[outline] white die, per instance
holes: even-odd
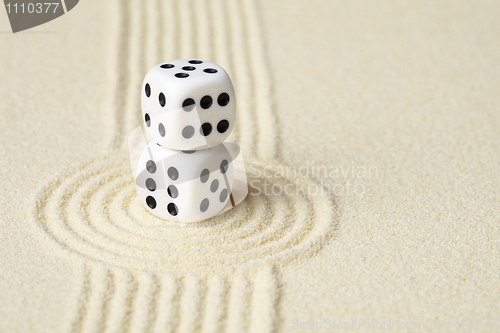
[[[142,154],[137,165],[136,180],[137,191],[141,201],[149,212],[162,219],[187,223],[196,222],[210,218],[222,211],[230,199],[234,178],[234,171],[233,160],[239,155],[239,147],[231,143],[223,143],[213,148],[201,150],[179,151],[162,147],[153,141],[147,145]]]
[[[229,135],[234,127],[236,108],[235,92],[231,81],[224,69],[214,63],[198,60],[175,60],[157,65],[150,70],[145,77],[142,88],[141,99],[142,115],[148,132],[154,141],[167,148],[180,150],[203,149],[216,146],[225,140]]]

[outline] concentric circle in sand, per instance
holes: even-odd
[[[37,194],[32,213],[43,240],[51,244],[55,252],[69,254],[74,260],[93,260],[127,268],[156,271],[185,271],[218,269],[271,260],[290,260],[302,255],[307,255],[319,250],[335,229],[335,206],[332,198],[326,192],[309,196],[307,189],[319,187],[313,180],[287,176],[280,166],[280,172],[273,172],[278,166],[263,166],[256,163],[247,163],[249,193],[246,199],[235,208],[201,223],[186,225],[177,224],[159,219],[147,212],[139,201],[127,158],[121,155],[111,155],[62,173],[42,187]]]

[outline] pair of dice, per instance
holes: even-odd
[[[138,162],[135,175],[138,194],[146,209],[156,216],[163,219],[188,223],[201,221],[216,215],[229,206],[234,206],[232,191],[234,180],[234,167],[233,162],[238,156],[240,151],[237,145],[225,141],[233,130],[236,114],[236,102],[234,89],[228,74],[219,66],[210,62],[192,59],[171,61],[154,66],[146,75],[142,86],[141,105],[145,131],[150,141],[143,150]]]

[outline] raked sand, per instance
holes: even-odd
[[[63,17],[29,31],[11,35],[5,12],[0,13],[0,139],[1,143],[0,176],[0,332],[260,332],[329,331],[333,320],[337,329],[355,323],[356,331],[374,331],[384,323],[395,331],[429,331],[439,323],[442,332],[459,330],[465,324],[489,333],[500,330],[500,190],[500,38],[499,2],[417,2],[321,1],[193,0],[189,1],[85,0]],[[207,59],[222,65],[233,79],[238,100],[238,121],[230,140],[241,146],[248,172],[249,196],[236,208],[200,224],[182,225],[163,221],[146,212],[135,193],[127,149],[127,136],[140,122],[140,86],[147,70],[159,62],[179,58]]]

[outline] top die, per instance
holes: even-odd
[[[142,113],[146,128],[152,139],[160,145],[170,149],[183,150],[203,149],[215,146],[226,140],[234,127],[236,107],[235,94],[231,80],[223,68],[211,62],[191,59],[185,60],[176,60],[159,64],[152,68],[146,75],[142,86],[141,101]]]

